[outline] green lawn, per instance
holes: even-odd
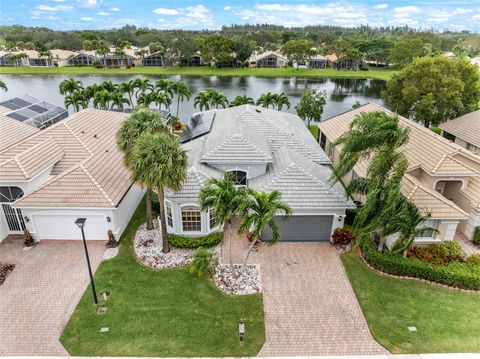
[[[293,68],[220,68],[201,66],[203,67],[137,67],[129,69],[108,69],[88,67],[0,67],[0,74],[52,74],[85,75],[97,74],[110,75],[138,75],[142,74],[149,75],[186,75],[209,76],[213,75],[224,76],[249,76],[272,77],[326,77],[330,78],[334,77],[347,78],[372,78],[384,80],[389,80],[397,71],[382,69],[373,69],[366,71],[356,71],[328,69],[301,69],[297,70]]]
[[[317,124],[313,125],[311,125],[310,124],[309,129],[315,139],[318,141],[319,129]]]
[[[480,352],[480,295],[454,291],[415,281],[389,278],[378,274],[367,267],[356,254],[350,253],[342,256],[342,260],[371,331],[376,340],[393,353],[471,352]],[[419,331],[413,333],[407,330],[408,325],[415,325]]]
[[[104,304],[108,309],[106,314],[98,315],[92,300],[91,289],[87,289],[61,336],[61,341],[71,355],[86,356],[255,356],[265,341],[262,295],[235,297],[221,293],[210,280],[193,278],[186,268],[157,271],[148,269],[138,263],[133,253],[132,238],[137,228],[145,219],[144,202],[142,201],[121,239],[122,244],[119,255],[115,259],[101,263],[95,275],[96,287],[99,292],[105,289],[111,290],[111,296]],[[238,321],[243,318],[247,326],[245,342],[241,344],[238,337]],[[101,327],[110,327],[109,333],[98,332]]]

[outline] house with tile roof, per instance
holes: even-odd
[[[0,152],[0,201],[2,208],[0,212],[0,241],[10,234],[21,234],[27,228],[36,240],[60,240],[81,239],[81,233],[73,222],[79,217],[87,218],[85,229],[86,238],[90,240],[108,240],[107,231],[111,230],[115,237],[119,238],[135,209],[143,196],[144,191],[132,182],[130,175],[123,162],[123,154],[117,149],[115,136],[122,122],[129,114],[93,109],[86,109],[41,131],[34,127],[4,116],[0,116],[1,121],[11,121],[7,125],[8,133],[2,131],[2,144]],[[28,131],[19,135],[22,125],[29,126]]]
[[[184,147],[188,152],[189,163],[187,179],[179,192],[166,191],[165,198],[168,232],[183,235],[202,235],[219,230],[213,210],[202,212],[198,202],[198,194],[209,178],[222,178],[225,172],[233,172],[236,186],[247,186],[255,190],[269,192],[278,189],[282,194],[282,198],[293,209],[293,214],[288,221],[278,220],[281,241],[329,241],[334,228],[343,226],[346,209],[356,208],[352,201],[348,198],[341,184],[331,186],[328,182],[331,175],[331,161],[320,147],[298,116],[291,114],[249,105],[206,111],[200,113],[205,117],[213,117],[213,122],[209,131],[190,140],[185,140]],[[267,241],[272,234],[267,231],[262,235]]]
[[[400,125],[410,129],[409,141],[399,149],[409,162],[409,166],[401,184],[401,192],[416,205],[422,213],[432,215],[423,225],[436,228],[439,233],[427,233],[424,237],[416,239],[416,243],[433,243],[445,240],[453,240],[457,230],[464,233],[468,238],[472,238],[474,228],[480,225],[480,157],[426,128],[399,115]],[[363,113],[380,111],[392,116],[397,115],[383,107],[373,103],[369,103],[358,108],[341,114],[319,123],[319,141],[322,148],[326,150],[334,166],[338,164],[341,148],[334,148],[329,145],[347,131],[355,117]],[[368,159],[358,162],[354,167],[352,173],[343,178],[344,183],[349,183],[353,178],[366,176],[368,165]]]
[[[442,135],[448,139],[453,141],[460,146],[480,155],[480,109],[444,123],[439,126],[442,131]]]
[[[259,68],[277,68],[286,67],[288,64],[288,59],[279,52],[270,51],[266,51],[262,53],[253,52],[249,62]]]

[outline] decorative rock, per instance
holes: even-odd
[[[261,287],[260,266],[255,264],[248,264],[244,266],[237,264],[233,264],[233,276],[229,264],[222,264],[217,267],[217,270],[214,276],[214,281],[218,288],[229,294],[236,295],[244,295],[257,293],[261,291]]]
[[[117,256],[119,252],[119,247],[117,246],[118,247],[110,248],[106,249],[102,257],[103,260],[108,260],[113,258]]]

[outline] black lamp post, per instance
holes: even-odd
[[[90,279],[91,286],[92,288],[93,296],[95,304],[99,304],[98,303],[94,281],[92,272],[91,267],[88,250],[87,246],[84,232],[84,228],[86,220],[86,218],[77,218],[76,222],[75,223],[81,230],[83,241],[84,247],[87,263]]]

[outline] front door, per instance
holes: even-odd
[[[0,200],[2,207],[2,212],[8,226],[9,233],[21,233],[26,229],[22,213],[20,209],[16,209],[11,206],[11,203],[23,196],[23,190],[17,187],[12,187],[2,186],[0,189]]]

